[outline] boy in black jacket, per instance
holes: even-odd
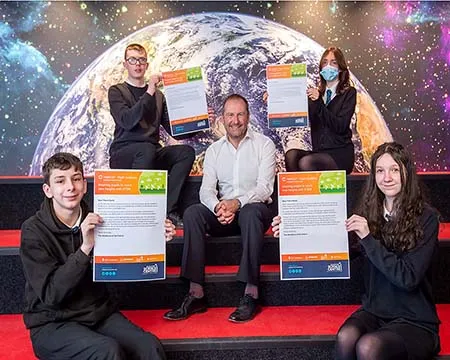
[[[182,224],[182,213],[178,203],[184,183],[188,177],[195,159],[195,152],[193,148],[187,145],[173,145],[162,147],[160,143],[160,126],[162,126],[170,136],[171,132],[166,102],[163,93],[156,88],[162,79],[161,75],[155,74],[150,76],[147,85],[145,81],[145,74],[149,66],[146,49],[141,44],[130,44],[125,49],[123,65],[128,74],[126,81],[112,86],[108,91],[108,96],[110,111],[115,123],[114,137],[110,147],[110,169],[163,169],[168,170],[168,187],[167,210],[168,216],[177,226]],[[174,138],[178,140],[183,140],[191,137],[195,134],[186,134]]]
[[[92,282],[91,252],[94,245],[94,228],[103,222],[101,216],[88,211],[87,205],[82,199],[87,190],[87,184],[83,174],[82,162],[76,156],[67,153],[57,153],[47,160],[43,167],[44,184],[43,189],[46,196],[40,210],[22,224],[20,255],[23,265],[26,280],[24,322],[30,332],[33,349],[39,359],[165,359],[163,348],[156,337],[134,325],[121,314],[109,299],[105,284]],[[170,222],[166,222],[166,238],[172,238],[174,228]]]

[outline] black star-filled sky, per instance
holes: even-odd
[[[172,17],[203,12],[225,12],[251,15],[280,23],[304,34],[325,47],[335,45],[344,50],[350,69],[368,91],[384,117],[395,140],[407,145],[414,154],[418,171],[450,171],[450,2],[380,1],[345,2],[341,1],[263,1],[205,1],[81,2],[38,2],[11,2],[0,2],[0,175],[26,175],[42,132],[54,109],[65,92],[89,64],[118,41],[142,28]]]

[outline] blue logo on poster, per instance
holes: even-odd
[[[117,274],[116,271],[102,271],[101,274],[103,276],[115,276]]]
[[[289,274],[301,274],[302,272],[302,268],[290,268],[288,271]]]

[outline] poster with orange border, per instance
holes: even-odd
[[[93,277],[94,281],[114,282],[159,280],[166,278],[166,251],[164,223],[166,218],[167,196],[167,171],[157,170],[94,170],[94,212],[102,216],[104,222],[95,229],[95,241],[93,261],[94,266]]]
[[[165,72],[162,73],[164,88],[172,135],[175,136],[198,131],[209,129],[208,111],[207,106],[205,85],[203,79],[201,67],[197,67]]]
[[[338,171],[327,171],[278,173],[278,199],[279,213],[281,217],[280,232],[280,275],[282,280],[331,279],[350,279],[348,235],[344,225],[347,217],[346,200],[346,171],[336,170]]]
[[[299,64],[290,64],[268,65],[266,69],[268,100],[268,107],[267,111],[268,117],[268,128],[297,127],[303,127],[308,126],[308,101],[306,92],[307,86],[307,63],[301,63]]]

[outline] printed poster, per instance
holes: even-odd
[[[146,281],[166,278],[166,248],[164,224],[166,216],[167,190],[167,171],[155,170],[96,170],[94,176],[94,211],[103,217],[104,223],[95,229],[94,264],[93,281],[104,281],[108,282],[123,281]]]
[[[279,213],[281,217],[280,234],[280,267],[282,280],[309,279],[346,279],[350,278],[348,236],[345,226],[345,221],[347,217],[346,200],[346,171],[327,171],[284,173],[278,173]]]
[[[305,62],[300,64],[268,65],[266,70],[268,97],[268,128],[301,127],[308,126],[308,100],[306,92],[307,86],[307,66]]]
[[[208,111],[207,106],[205,85],[202,76],[202,72],[200,66],[191,68],[167,72],[163,72],[163,81],[172,135],[175,136],[207,129],[209,129]]]

